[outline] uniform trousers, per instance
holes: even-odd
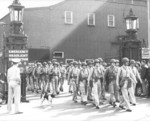
[[[116,82],[117,81],[113,80],[109,83],[109,88],[110,98],[110,102],[115,102],[116,101],[115,94],[117,89]]]
[[[65,75],[62,75],[60,79],[60,90],[63,91],[63,88],[65,77],[66,79]]]
[[[71,79],[73,90],[73,101],[77,101],[77,94],[78,88],[77,90],[78,86],[77,83],[77,78],[73,78]]]
[[[58,86],[58,78],[59,80],[58,76],[53,76],[52,79],[52,91],[53,89],[52,94],[55,95],[59,92],[58,89],[59,91]]]
[[[52,81],[52,75],[49,75],[48,86],[48,90],[52,93],[53,92]]]
[[[29,74],[28,73],[26,80],[27,78],[27,90],[32,90],[33,91],[35,87],[34,86],[33,76]]]
[[[129,100],[131,103],[136,104],[135,92],[134,87],[135,89],[135,83],[132,82],[131,86],[132,87],[128,88],[129,96]]]
[[[94,100],[93,98],[94,101],[94,104],[97,106],[99,106],[100,102],[101,90],[101,86],[100,79],[96,79],[96,81],[94,78],[93,85],[93,90],[92,88],[93,95]]]
[[[12,106],[13,98],[14,97],[15,111],[15,112],[19,112],[19,108],[21,95],[21,86],[16,83],[15,81],[11,80],[10,81],[8,85],[8,103],[7,108],[9,112],[12,110]]]
[[[147,90],[147,81],[148,80],[144,79],[142,81],[142,91],[144,95],[147,95],[148,91]]]
[[[129,108],[130,110],[130,106],[128,93],[127,84],[128,86],[128,81],[124,81],[124,85],[121,87],[121,91],[122,93],[123,99],[120,103],[121,106],[126,106],[128,110]]]
[[[87,80],[85,78],[84,80],[80,81],[79,87],[80,86],[81,97],[81,101],[86,102],[87,102]]]
[[[88,90],[88,98],[89,100],[93,99],[92,89],[93,87],[93,81],[91,80],[89,81]]]
[[[41,82],[41,90],[42,92],[47,91],[48,87],[49,77],[47,74],[43,74],[41,78],[42,79]]]

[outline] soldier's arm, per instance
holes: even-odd
[[[79,78],[80,80],[80,71],[81,73],[80,69],[77,75],[77,84],[78,86],[80,82]]]
[[[119,86],[119,79],[121,72],[121,68],[118,68],[118,70],[116,78],[116,84],[118,88]]]
[[[133,82],[136,83],[137,83],[136,77],[131,70],[130,68],[130,77],[131,77]]]
[[[89,82],[92,76],[93,70],[92,68],[92,71],[89,71],[88,82]]]
[[[72,69],[70,69],[68,73],[68,78],[67,76],[68,83],[69,85],[70,81],[70,78]]]
[[[35,78],[35,69],[36,71],[35,67],[32,72],[33,77]]]
[[[136,76],[139,80],[141,84],[142,82],[142,80],[140,74],[137,69],[136,67]]]
[[[109,81],[107,80],[109,69],[108,67],[104,73],[104,80],[105,84]]]

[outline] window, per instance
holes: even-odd
[[[71,11],[65,11],[65,24],[73,24],[73,12]]]
[[[113,15],[108,15],[107,20],[108,18],[108,27],[115,27],[115,16]]]
[[[55,51],[54,53],[53,51],[53,58],[64,58],[64,52],[59,51]]]
[[[70,64],[69,63],[74,61],[74,59],[66,59],[65,62],[66,64]]]
[[[88,13],[88,21],[87,21],[89,26],[95,26],[95,14],[93,13]]]

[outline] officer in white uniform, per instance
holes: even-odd
[[[13,95],[14,97],[15,109],[15,113],[20,113],[19,110],[20,99],[21,93],[21,81],[20,72],[20,68],[18,67],[20,63],[20,59],[15,59],[14,58],[12,67],[9,68],[7,73],[8,89],[8,108],[7,106],[8,110],[8,113],[11,113],[12,109],[12,105]]]

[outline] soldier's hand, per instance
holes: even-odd
[[[118,84],[117,87],[118,91],[120,88],[120,86]]]

